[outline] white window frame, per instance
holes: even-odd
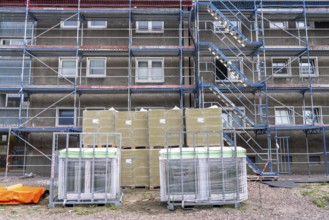
[[[286,21],[273,21],[269,22],[269,28],[273,30],[275,30],[288,29],[288,22]],[[282,27],[278,24],[283,24],[283,27]]]
[[[20,46],[24,46],[24,39],[21,39],[15,38],[13,39],[1,39],[1,40],[0,44],[4,46]],[[23,43],[21,44],[16,44],[12,43],[15,41],[19,41]],[[9,44],[6,45],[5,42],[5,41],[9,41]]]
[[[144,58],[136,58],[135,63],[135,82],[138,83],[163,83],[164,81],[164,60],[163,56],[162,58],[146,58],[142,57]],[[162,74],[162,78],[158,80],[152,80],[152,62],[154,61],[160,61],[162,64],[162,69],[161,67]],[[148,72],[147,70],[148,75],[148,79],[146,80],[139,80],[138,77],[138,68],[139,70],[138,64],[140,61],[144,62],[148,62]]]
[[[136,21],[136,33],[164,33],[164,21]],[[140,30],[139,25],[140,22],[147,22],[148,24],[148,30]],[[161,30],[153,30],[152,27],[153,26],[152,23],[155,22],[161,22]]]
[[[316,57],[309,57],[309,58],[311,65],[313,60],[314,66],[314,74],[304,74],[302,73],[301,60],[300,58],[299,61],[299,73],[300,77],[317,77],[319,76],[318,63],[318,58]],[[308,60],[308,58],[306,57],[302,59],[303,60]],[[312,68],[312,65],[311,66]]]
[[[227,75],[227,79],[223,80],[217,79],[217,76],[215,82],[241,82],[241,79],[240,74],[238,79],[231,79],[231,74],[229,74],[236,71],[230,71],[227,69],[228,74]],[[233,57],[228,57],[228,60],[234,61],[239,60],[239,64],[238,68],[241,70],[239,71],[243,73],[243,58]],[[214,63],[216,64],[216,58],[213,59],[215,59]]]
[[[213,29],[214,33],[228,33],[228,31],[218,22],[220,21],[213,21]],[[242,31],[241,30],[241,23],[239,21],[231,20],[233,21],[229,21],[234,25],[238,28],[238,30]]]
[[[289,57],[272,57],[271,61],[272,65],[272,73],[273,77],[278,78],[282,78],[291,77],[291,58]],[[276,71],[274,69],[273,65],[275,60],[285,60],[286,62],[285,68],[287,69],[287,74],[283,74],[275,73]]]
[[[223,123],[223,129],[232,129],[233,126],[234,125],[232,124],[237,122],[234,122],[233,117],[234,109],[229,107],[223,107],[222,110],[222,115],[225,114],[229,115],[228,116],[228,120],[227,122],[224,122],[223,118],[222,121],[223,119],[222,125]],[[237,106],[237,107],[241,112],[245,113],[245,107],[243,107]],[[246,125],[245,120],[242,118],[241,117],[242,122],[242,126],[240,127],[245,127]],[[228,124],[228,126],[224,126],[225,124],[226,123]]]
[[[80,22],[78,21],[74,21],[72,22],[77,22],[77,24],[75,25],[68,25],[64,23],[68,21],[61,21],[60,24],[60,28],[65,29],[75,29],[79,27],[80,26]]]
[[[294,107],[290,106],[285,107],[279,106],[275,107],[274,108],[274,113],[275,121],[275,125],[293,125],[295,124],[295,120]],[[277,110],[283,111],[283,110],[287,111],[288,115],[287,115],[289,122],[285,123],[282,123],[283,120],[286,120],[285,116],[277,115]],[[280,118],[280,122],[279,120]]]
[[[76,57],[59,57],[58,73],[58,77],[61,78],[76,78],[78,73],[78,61]],[[66,60],[70,60],[70,61],[74,60],[76,64],[75,75],[63,75],[62,70],[63,70],[62,65],[63,65],[63,61],[65,61]]]
[[[302,21],[296,21],[296,29],[303,30],[305,30],[305,22],[304,20]],[[308,29],[314,29],[314,21],[308,21],[306,22],[307,28]]]
[[[20,98],[20,94],[12,93],[8,93],[7,95],[6,93],[5,106],[6,107],[8,107],[8,99],[12,97],[15,98]],[[10,107],[13,108],[17,108],[20,106],[16,107]],[[24,101],[24,98],[23,99]]]
[[[318,109],[318,123],[313,123],[315,124],[323,124],[322,110],[321,106],[315,106],[314,105],[313,110],[316,109]],[[304,106],[302,110],[303,112],[303,124],[307,125],[311,125],[312,123],[307,123],[306,114],[305,114],[306,112],[305,111],[306,109],[311,111],[312,109],[312,107],[310,106],[305,106],[305,108]]]
[[[88,21],[88,26],[87,24],[88,29],[106,29],[107,27],[107,21],[103,20],[101,21],[106,23],[105,24],[100,26],[98,25],[94,25],[93,22],[95,21]]]
[[[56,127],[74,127],[76,124],[76,117],[75,119],[76,114],[76,110],[74,108],[70,107],[57,107],[56,110]],[[72,125],[60,125],[59,122],[59,111],[62,110],[73,110],[74,112],[73,120],[74,124]]]
[[[107,62],[107,58],[105,57],[91,57],[87,58],[87,67],[86,76],[89,78],[102,78],[106,77]],[[100,60],[104,62],[104,67],[103,74],[101,75],[96,75],[90,74],[90,62],[93,60]]]

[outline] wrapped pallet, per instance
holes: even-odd
[[[99,147],[105,145],[117,145],[116,140],[117,142],[119,138],[107,133],[115,133],[115,120],[114,116],[115,110],[111,109],[112,110],[103,110],[93,111],[85,110],[83,113],[83,127],[82,129],[83,133],[99,133],[97,134],[84,134],[82,138],[83,138],[82,143],[86,146],[97,146]]]
[[[116,133],[121,133],[122,135],[122,139],[121,146],[126,147],[133,147],[131,148],[137,147],[144,146],[142,147],[148,146],[148,123],[147,112],[116,112],[115,115],[115,119]]]
[[[149,111],[148,116],[149,141],[149,146],[152,147],[161,146],[159,147],[168,146],[181,146],[184,140],[182,135],[183,129],[183,111],[180,109],[174,109],[170,110],[153,110]],[[169,133],[167,138],[166,135],[167,131]]]
[[[127,149],[121,151],[121,185],[123,186],[134,187],[141,187],[139,186],[148,187],[149,185],[149,150],[147,149]]]
[[[209,107],[211,108],[190,109],[186,109],[185,113],[186,115],[186,124],[187,140],[187,144],[189,147],[196,146],[223,146],[222,129],[223,129],[222,122],[222,116],[221,118],[222,113],[220,108],[216,107]]]

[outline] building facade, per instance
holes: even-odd
[[[215,1],[183,0],[101,0],[97,1],[81,0],[25,0],[5,1],[0,2],[0,127],[1,134],[0,169],[9,171],[20,170],[44,174],[49,174],[52,139],[52,131],[81,131],[83,111],[114,108],[120,111],[133,111],[141,109],[168,108],[201,108],[217,105],[222,107],[225,145],[237,144],[248,149],[249,162],[256,172],[269,171],[277,173],[328,173],[327,143],[329,116],[328,100],[329,83],[328,66],[329,56],[328,36],[329,22],[327,14],[329,7],[328,1],[311,1],[299,0],[281,1],[233,0]],[[232,131],[236,132],[238,139],[237,143],[232,143]]]

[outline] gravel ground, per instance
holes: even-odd
[[[37,205],[0,206],[0,219],[59,219],[63,220],[68,219],[80,219],[84,220],[97,219],[187,219],[265,219],[328,219],[329,211],[329,184],[325,183],[317,184],[300,184],[300,187],[291,189],[285,188],[273,188],[258,182],[248,182],[249,199],[241,204],[241,208],[236,209],[232,206],[214,207],[196,207],[192,209],[186,210],[178,208],[174,211],[168,211],[165,204],[159,203],[159,190],[131,189],[125,189],[123,205],[118,208],[111,206],[100,207],[94,206],[80,206],[63,208],[59,207],[52,209],[47,208],[48,200],[42,201]],[[0,178],[0,185],[10,185],[19,183],[32,186],[44,186],[48,187],[49,179],[38,177],[23,180],[16,177],[9,177],[8,179]],[[280,179],[287,179],[324,178],[324,176],[281,176]],[[318,207],[314,201],[316,196],[322,196],[322,207]]]

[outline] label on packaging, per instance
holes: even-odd
[[[7,141],[7,135],[2,135],[1,140],[3,142]]]
[[[166,119],[160,119],[159,123],[160,121],[160,124],[166,124]]]
[[[99,124],[100,120],[98,119],[93,119],[92,122],[94,124]]]
[[[197,118],[197,122],[200,123],[204,123],[204,118]]]
[[[132,120],[126,120],[125,123],[127,125],[132,125]]]

